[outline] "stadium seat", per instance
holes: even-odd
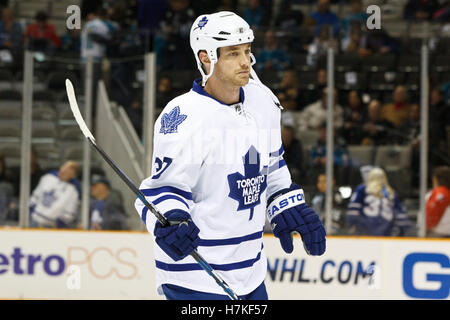
[[[409,168],[411,159],[411,146],[397,146],[389,145],[387,146],[378,146],[375,157],[375,165],[383,167],[387,169],[393,169]]]
[[[359,164],[360,166],[365,165],[371,165],[373,164],[375,159],[376,147],[372,146],[350,145],[346,148],[348,149],[349,155],[352,160],[355,164]]]
[[[438,72],[446,72],[450,71],[450,60],[448,54],[446,55],[437,55],[432,61],[432,69]]]
[[[395,54],[376,54],[369,56],[362,59],[362,69],[363,71],[372,72],[384,71],[395,70],[396,56]]]
[[[3,117],[1,122],[0,120],[0,140],[6,140],[10,141],[11,139],[15,140],[20,139],[21,135],[21,121],[19,120],[3,120]]]
[[[358,55],[354,54],[339,54],[335,56],[335,69],[337,72],[358,71],[360,70],[361,62],[361,60]]]
[[[63,128],[61,129],[59,139],[63,141],[78,141],[83,140],[83,136],[79,127],[77,126],[68,126],[70,127]]]
[[[22,115],[22,113],[21,108],[17,108],[16,106],[10,105],[4,104],[6,105],[1,104],[0,107],[0,119],[20,119]]]
[[[53,108],[45,106],[35,106],[37,107],[33,107],[32,116],[33,120],[44,120],[55,121],[57,117],[57,113],[56,112]]]
[[[374,72],[370,73],[369,78],[369,84],[368,86],[369,90],[394,90],[396,85],[404,83],[404,74],[400,72],[390,71],[384,71],[382,72]]]
[[[338,90],[365,90],[367,86],[367,72],[346,71],[344,72],[336,72],[336,78],[335,85]]]
[[[9,89],[5,90],[1,90],[0,93],[0,100],[22,100],[22,96],[21,92],[13,89]]]
[[[33,121],[32,126],[32,137],[33,141],[54,141],[55,138],[57,133],[56,130],[56,126],[54,122],[52,121],[48,121],[42,120],[44,121]]]
[[[67,78],[71,80],[74,84],[79,82],[77,77],[75,73],[67,71],[56,70],[58,71],[54,71],[49,74],[46,80],[46,87],[48,90],[63,91],[65,92],[65,81]]]
[[[421,60],[419,55],[413,55],[405,54],[399,56],[397,66],[397,70],[401,72],[419,72],[420,70],[420,64]]]
[[[319,134],[318,131],[312,130],[296,130],[296,138],[300,140],[304,148],[307,148],[312,146],[316,143],[319,138]]]
[[[0,90],[9,90],[14,88],[14,77],[11,71],[3,69],[0,69]]]

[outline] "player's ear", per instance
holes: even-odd
[[[206,51],[203,50],[199,52],[199,57],[200,61],[204,64],[209,64],[210,62],[210,60],[208,54],[207,55]]]

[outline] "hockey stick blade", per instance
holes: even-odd
[[[103,158],[143,203],[156,217],[160,221],[163,226],[168,226],[169,224],[168,220],[157,210],[155,206],[148,201],[142,193],[126,175],[96,143],[94,137],[88,128],[80,112],[76,99],[74,88],[70,80],[66,78],[66,89],[70,107],[74,115],[76,121],[85,137],[90,141],[92,145],[100,154]],[[240,300],[234,292],[223,279],[222,279],[216,274],[212,268],[200,255],[195,249],[190,255],[197,261],[200,265],[216,282],[232,300]]]

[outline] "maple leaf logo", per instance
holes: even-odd
[[[230,191],[228,196],[239,203],[237,210],[240,211],[249,209],[250,211],[249,221],[253,218],[254,207],[260,204],[261,200],[261,195],[267,187],[267,176],[260,171],[260,155],[254,146],[251,146],[243,158],[244,166],[244,175],[238,172],[228,175],[228,180]],[[264,166],[263,171],[264,172],[266,168]]]
[[[185,115],[180,114],[180,110],[179,106],[177,106],[168,113],[163,114],[162,118],[161,119],[161,126],[160,133],[168,134],[171,133],[176,133],[178,125],[179,125],[188,117]]]

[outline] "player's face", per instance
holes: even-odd
[[[65,181],[69,181],[75,177],[76,176],[75,171],[71,165],[69,164],[64,164],[60,169],[58,174],[61,180]]]
[[[227,83],[231,82],[234,86],[243,86],[247,84],[249,80],[250,74],[251,59],[250,58],[251,49],[250,44],[244,44],[240,45],[220,48],[220,57],[214,68],[214,72],[217,78]]]

